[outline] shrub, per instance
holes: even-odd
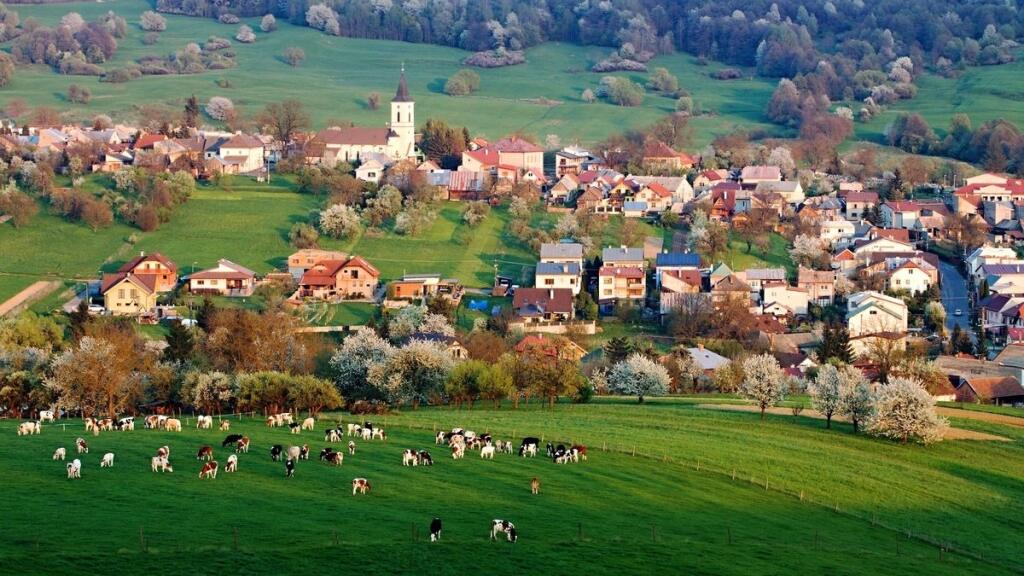
[[[285,49],[283,55],[284,60],[289,64],[294,67],[298,66],[305,58],[305,53],[302,48],[293,46]]]
[[[263,32],[268,33],[276,30],[277,28],[276,19],[273,14],[265,14],[261,20],[260,28]]]
[[[150,10],[142,13],[140,17],[140,26],[143,30],[155,32],[164,31],[166,28],[166,19],[161,15],[156,12]]]
[[[329,34],[337,36],[341,34],[340,24],[337,18],[337,14],[328,6],[324,4],[316,4],[308,8],[306,15],[306,21],[309,26]]]
[[[608,97],[611,102],[618,105],[631,107],[638,106],[643,102],[644,94],[644,89],[639,85],[625,78],[617,78],[615,82],[609,87],[608,93]]]
[[[738,79],[742,78],[742,72],[735,68],[726,68],[715,72],[711,74],[711,77],[718,80],[729,80]]]
[[[142,41],[144,45],[150,46],[157,44],[160,38],[160,34],[157,32],[147,32],[143,37]]]
[[[483,68],[494,68],[515,65],[525,63],[525,55],[523,51],[510,51],[503,48],[494,50],[477,52],[464,60],[463,64]]]
[[[444,90],[446,94],[453,96],[463,96],[471,94],[479,89],[480,82],[480,78],[478,74],[470,70],[463,69],[458,71],[449,78],[445,85]]]
[[[251,43],[255,42],[256,38],[254,32],[250,26],[246,25],[241,25],[238,30],[235,39],[243,43]]]
[[[215,120],[227,120],[234,112],[234,103],[229,99],[224,97],[216,96],[210,98],[205,108],[208,115]]]
[[[209,36],[203,47],[204,50],[210,52],[225,49],[230,47],[231,43],[228,39],[215,36]]]
[[[67,98],[69,102],[81,104],[87,104],[91,99],[91,92],[89,88],[77,85],[78,84],[71,84],[67,91]]]
[[[230,13],[224,13],[219,16],[218,20],[220,23],[232,25],[237,24],[241,21],[238,16]]]

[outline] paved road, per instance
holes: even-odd
[[[942,302],[947,314],[947,329],[951,330],[956,325],[960,325],[961,329],[973,333],[970,322],[970,307],[968,297],[966,278],[958,268],[944,260],[940,260],[939,265],[941,277],[941,290]],[[963,310],[961,316],[954,316],[955,309]]]

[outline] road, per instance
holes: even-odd
[[[968,297],[967,282],[965,277],[957,267],[943,260],[939,260],[939,264],[941,279],[941,292],[942,302],[947,314],[947,329],[952,330],[954,326],[960,325],[961,329],[973,334],[973,330],[970,323],[970,305]],[[962,316],[955,316],[954,311],[958,309],[962,310]]]

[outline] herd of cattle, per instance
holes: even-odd
[[[436,433],[434,444],[447,446],[454,460],[463,459],[467,450],[478,450],[481,459],[493,459],[496,453],[514,454],[512,442],[494,439],[490,433],[479,434],[461,427]],[[386,431],[370,422],[360,424],[350,423],[325,430],[324,443],[339,443],[351,438],[369,441],[387,439]],[[271,460],[285,464],[285,478],[292,478],[295,473],[296,462],[309,459],[309,444],[284,446],[275,443],[270,449]],[[546,446],[546,456],[556,464],[577,463],[588,459],[585,445],[554,445],[549,442]],[[240,434],[228,434],[221,444],[221,448],[234,448],[223,468],[225,473],[238,472],[239,454],[249,453],[250,438]],[[86,417],[84,421],[86,431],[98,436],[101,431],[135,430],[134,418],[96,419]],[[296,423],[289,412],[268,416],[265,422],[268,427],[288,427],[293,434],[314,430],[316,422],[312,417]],[[196,452],[196,459],[202,463],[198,479],[216,479],[220,466],[214,458],[214,448],[205,444]],[[150,415],[143,420],[146,429],[181,432],[183,426],[180,419],[159,415]],[[171,449],[166,445],[158,448],[150,460],[152,473],[173,473],[170,457]],[[402,454],[402,466],[433,466],[433,458],[427,450],[405,449]],[[503,533],[509,542],[517,542],[516,527],[508,520],[494,519],[489,537],[493,540]],[[52,411],[42,411],[39,420],[23,422],[17,428],[18,436],[41,434],[41,422],[54,421]],[[520,457],[537,457],[541,441],[538,437],[526,437],[521,442],[517,452]],[[319,461],[335,466],[342,466],[344,454],[328,445],[320,451]],[[81,479],[82,459],[76,458],[66,465],[67,479]],[[367,494],[372,488],[367,478],[353,478],[351,494]],[[430,525],[431,541],[440,540],[441,520],[435,517]],[[213,416],[198,416],[196,429],[213,429]],[[75,442],[76,455],[89,454],[89,446],[85,438],[78,437]],[[107,451],[100,460],[100,468],[113,468],[115,454]],[[66,461],[67,449],[58,447],[51,458],[56,461]],[[530,482],[531,494],[539,494],[541,482],[535,477]],[[346,445],[350,457],[356,454],[356,443],[350,439]],[[218,426],[221,431],[230,431],[230,422],[224,419]]]

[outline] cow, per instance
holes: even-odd
[[[163,446],[159,448],[158,447],[157,454],[155,454],[159,457],[163,457],[165,458],[169,457],[170,450],[169,446]]]
[[[202,446],[198,451],[196,456],[197,460],[205,460],[209,461],[213,460],[213,450],[211,446]]]
[[[341,437],[337,429],[329,429],[325,431],[324,442],[339,442]]]
[[[232,444],[236,444],[243,439],[243,436],[239,434],[231,434],[226,436],[222,443],[222,447],[226,447]]]
[[[555,450],[553,444],[549,441],[546,446],[546,456],[549,458],[554,458],[555,456]]]
[[[446,442],[448,433],[442,430],[437,432],[435,436],[435,445],[440,445]]]
[[[272,416],[268,416],[270,417],[267,417],[265,422],[267,427],[274,427],[276,424],[276,419]]]
[[[173,472],[173,469],[169,461],[167,456],[155,456],[151,458],[151,468],[152,472]]]
[[[81,460],[76,459],[66,465],[68,479],[81,479]]]
[[[283,446],[276,444],[271,447],[270,454],[273,461],[280,461],[283,450]]]
[[[364,440],[368,441],[372,439],[373,430],[369,428],[361,427],[359,431],[360,433],[360,437]]]
[[[356,449],[356,445],[353,441],[349,441],[348,444],[348,450],[350,455],[355,455]]]
[[[85,417],[84,420],[85,431],[88,432],[98,430],[96,421],[90,417]]]
[[[495,451],[495,448],[493,444],[488,444],[482,447],[480,451],[480,455],[481,459],[493,459]]]
[[[347,426],[347,436],[356,436],[361,435],[361,427],[357,424],[353,423],[349,423]]]
[[[284,452],[285,458],[290,459],[299,460],[302,453],[302,448],[298,446],[289,446]]]
[[[465,438],[467,442],[471,441],[477,437],[476,433],[471,430],[467,430],[462,433],[462,434]]]
[[[354,478],[352,481],[352,494],[356,495],[357,492],[364,495],[371,490],[371,486],[368,480],[364,478]]]
[[[522,458],[528,455],[532,457],[536,456],[536,455],[540,441],[537,437],[527,437],[523,439],[519,448],[519,454]]]
[[[570,448],[574,456],[574,461],[578,462],[581,458],[583,461],[587,461],[587,450],[585,445],[574,445]]]
[[[304,419],[301,425],[301,430],[306,430],[313,431],[315,424],[315,419],[311,417],[307,417],[309,418]]]
[[[530,483],[531,490],[531,494],[535,495],[539,494],[540,486],[540,482],[537,477],[533,477]]]
[[[226,473],[232,473],[237,471],[238,461],[238,456],[235,454],[229,454],[228,458],[224,469]]]
[[[465,447],[466,443],[465,437],[460,434],[454,434],[449,437],[448,442],[450,446],[454,446],[459,445]]]
[[[230,421],[226,420],[222,420],[220,423],[219,428],[220,431],[229,431],[230,429]]]
[[[431,542],[439,541],[441,537],[442,525],[441,519],[436,517],[431,521],[430,528],[430,538]]]
[[[17,435],[19,436],[36,434],[40,434],[41,427],[39,421],[31,421],[27,422],[20,423],[17,429]]]
[[[387,436],[385,432],[384,429],[380,428],[374,428],[372,431],[372,439],[379,439],[386,442]]]
[[[113,467],[114,463],[114,459],[115,457],[114,453],[107,452],[102,458],[100,464],[100,468],[109,467]]]
[[[277,415],[281,422],[281,425],[292,424],[293,420],[292,414],[290,412],[286,412]]]
[[[333,451],[326,456],[326,462],[335,466],[341,466],[343,462],[343,453],[339,452],[333,452]]]
[[[286,478],[290,478],[294,476],[294,472],[295,466],[294,460],[289,458],[285,461],[286,474]]]
[[[101,431],[112,431],[114,428],[114,420],[109,418],[99,420],[98,425],[98,429]]]
[[[295,434],[300,434],[301,426],[297,423],[293,422],[288,425],[290,430],[290,433]]]
[[[165,430],[175,432],[181,432],[182,426],[180,419],[169,418],[165,421],[164,426]]]
[[[52,459],[57,460],[64,461],[66,456],[66,450],[64,447],[60,447],[55,450]]]
[[[161,423],[161,418],[166,421],[166,417],[162,417],[157,415],[150,415],[145,418],[144,423],[144,427],[147,429],[155,429],[159,428]]]
[[[215,479],[217,475],[218,465],[217,461],[209,461],[204,464],[199,474],[199,479]]]
[[[513,445],[511,441],[507,441],[497,440],[496,445],[497,451],[502,453],[511,454],[513,453]]]
[[[212,416],[206,415],[201,415],[197,417],[197,429],[211,429],[213,424]]]
[[[308,444],[305,444],[300,447],[299,456],[299,460],[309,460],[309,454],[310,450]]]
[[[247,437],[243,437],[239,439],[236,445],[236,453],[248,453],[250,444],[250,439]]]
[[[417,456],[419,461],[419,464],[423,466],[432,466],[433,463],[431,455],[426,451],[420,451]]]
[[[517,541],[517,531],[514,525],[507,520],[495,519],[492,523],[492,527],[490,535],[490,540],[497,540],[497,535],[503,532],[506,536],[508,541],[514,543]]]
[[[43,410],[39,412],[39,422],[53,422],[55,419],[55,415],[53,410]]]
[[[88,453],[89,449],[87,443],[83,438],[80,437],[76,439],[76,445],[77,453],[80,454],[84,453]]]
[[[460,444],[455,444],[457,445],[452,445],[451,449],[452,453],[452,458],[457,460],[464,458],[465,454],[465,446]]]
[[[125,431],[134,430],[134,417],[125,417],[117,420],[115,425],[118,430]]]
[[[333,453],[334,453],[333,448],[329,447],[325,447],[327,448],[322,449],[319,456],[319,461],[326,461],[328,456]]]
[[[418,463],[418,454],[416,450],[408,449],[403,451],[402,458],[402,466],[416,466]]]

